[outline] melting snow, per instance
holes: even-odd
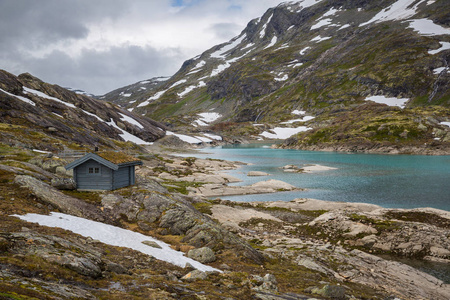
[[[184,253],[174,250],[167,244],[152,237],[118,227],[65,214],[53,212],[49,215],[30,214],[24,215],[13,215],[23,220],[30,222],[35,222],[43,226],[56,227],[71,231],[86,237],[90,237],[103,243],[114,246],[122,247],[126,247],[154,257],[158,259],[184,268],[188,262],[195,268],[201,271],[221,271],[211,267],[200,263],[192,259],[185,257]],[[149,246],[142,242],[151,241],[159,245],[162,249]]]
[[[204,81],[200,81],[198,85],[195,85],[187,87],[183,92],[179,93],[176,94],[180,97],[183,97],[190,92],[195,89],[198,88],[205,86],[206,86],[206,83]]]
[[[123,133],[118,135],[125,141],[129,141],[132,142],[136,144],[143,145],[148,145],[153,144],[148,142],[147,142],[132,134],[122,129],[116,124],[112,118],[111,118],[110,122],[104,122],[107,124],[116,128],[122,132]]]
[[[146,84],[151,82],[148,80],[143,81],[139,82],[139,84]]]
[[[331,38],[332,37],[321,37],[320,35],[312,39],[310,40],[312,41],[321,42]]]
[[[213,77],[219,74],[231,66],[228,62],[224,62],[226,63],[224,64],[219,65],[212,71],[210,76]]]
[[[156,94],[149,98],[145,101],[139,104],[137,107],[142,107],[147,105],[152,101],[159,99],[167,90],[162,90],[164,91],[157,92]]]
[[[168,89],[170,89],[176,86],[186,82],[188,80],[184,79],[181,79],[183,80],[180,80],[171,85]]]
[[[197,138],[191,136],[180,134],[176,134],[170,131],[166,131],[166,135],[173,135],[177,137],[183,141],[192,144],[199,144],[203,142],[203,141]]]
[[[214,52],[210,55],[210,57],[215,58],[219,58],[224,59],[225,57],[225,55],[224,54],[234,48],[242,42],[242,41],[246,36],[246,34],[243,34],[243,35],[237,38],[229,44],[226,45]]]
[[[213,112],[206,112],[204,113],[197,114],[200,118],[195,121],[194,120],[194,125],[197,124],[201,126],[207,126],[208,124],[217,120],[221,117],[221,114]]]
[[[215,135],[213,134],[203,133],[203,135],[208,137],[214,140],[219,140],[219,141],[223,140],[221,136]]]
[[[291,112],[293,113],[291,114],[299,115],[303,115],[307,112],[305,111],[295,110]]]
[[[21,96],[15,95],[4,90],[0,88],[0,91],[8,95],[16,98],[22,101],[32,105],[35,106],[36,104],[31,100],[27,98]]]
[[[291,124],[297,122],[305,122],[313,119],[316,117],[310,116],[306,116],[301,119],[295,119],[284,122],[279,123],[282,124]]]
[[[126,93],[122,92],[118,95],[125,97],[129,97],[133,94],[129,93]]]
[[[436,74],[436,75],[441,73],[442,71],[447,70],[448,73],[448,68],[446,67],[439,67],[441,68],[437,68],[433,70],[433,73]]]
[[[339,30],[344,29],[350,27],[350,25],[348,24],[346,24],[344,25],[337,30]]]
[[[260,30],[260,37],[261,39],[265,36],[266,32],[267,25],[271,20],[273,16],[273,14],[270,14],[272,15],[268,18],[267,22],[263,25],[261,32]]]
[[[140,128],[142,129],[145,127],[139,123],[139,122],[132,118],[128,116],[121,113],[118,113],[122,116],[121,120],[127,121],[129,123],[135,125]]]
[[[302,0],[304,1],[299,1],[296,3],[301,5],[297,12],[299,12],[305,8],[311,7],[312,6],[322,1],[323,0]]]
[[[313,129],[305,126],[299,126],[301,127],[293,128],[285,128],[277,127],[272,129],[273,133],[266,131],[265,131],[259,135],[269,139],[286,139],[297,133],[306,131],[311,129]]]
[[[450,43],[448,42],[440,42],[441,46],[441,47],[435,50],[431,50],[427,52],[432,55],[433,55],[445,50],[449,50],[450,48]]]
[[[48,95],[42,92],[25,87],[24,88],[23,86],[25,93],[30,93],[40,97],[55,101],[63,104],[67,106],[72,108],[76,108],[76,106],[74,104],[66,102],[54,97]]]
[[[377,103],[384,104],[391,106],[396,106],[402,108],[404,108],[406,104],[406,102],[410,99],[402,98],[396,98],[390,97],[390,98],[383,96],[371,96],[364,99],[367,101],[369,100]]]
[[[211,139],[199,136],[196,136],[194,137],[198,139],[202,142],[207,143],[211,143],[212,141]]]
[[[438,124],[444,125],[450,127],[450,122],[441,122]]]
[[[265,49],[266,49],[275,45],[277,41],[277,37],[275,36],[273,36],[269,45],[264,48]]]
[[[279,77],[273,79],[276,81],[285,81],[289,78],[287,74],[284,74],[283,77]]]
[[[311,30],[317,29],[322,27],[325,26],[330,25],[332,23],[332,19],[327,18],[327,19],[320,20],[319,22],[312,26],[311,25]]]
[[[311,46],[310,48],[309,46],[304,48],[300,51],[300,55],[304,55],[307,50],[311,48]]]
[[[406,19],[415,15],[417,7],[426,0],[421,0],[414,5],[415,6],[409,7],[418,0],[399,0],[387,8],[382,10],[377,14],[370,20],[366,22],[359,25],[361,27],[374,22],[380,22],[394,20],[401,20]]]
[[[439,25],[435,24],[432,20],[426,19],[418,19],[409,21],[410,23],[409,27],[416,31],[420,34],[425,36],[444,35],[450,35],[450,28],[445,28]]]

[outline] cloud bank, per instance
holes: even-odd
[[[279,4],[281,0],[132,0],[82,0],[72,1],[50,0],[0,0],[0,68],[17,75],[24,72],[29,72],[45,81],[67,87],[82,89],[90,93],[100,95],[120,87],[142,80],[158,76],[168,76],[174,74],[181,66],[184,61],[197,55],[217,44],[227,41],[240,33],[251,19],[259,17],[269,8]]]

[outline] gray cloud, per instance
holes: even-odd
[[[94,0],[0,0],[0,69],[4,69],[17,75],[24,72],[29,72],[45,81],[63,86],[78,88],[94,94],[102,94],[131,83],[157,76],[171,75],[179,69],[183,61],[203,52],[213,45],[222,43],[239,34],[250,19],[261,15],[268,8],[277,4],[281,0],[216,0],[212,1],[198,0],[182,1],[183,6],[176,6],[174,0]]]
[[[156,76],[155,74],[166,75],[171,75],[179,68],[184,58],[178,49],[167,49],[160,51],[150,47],[130,46],[125,45],[121,47],[113,47],[106,51],[98,51],[90,49],[83,50],[79,58],[75,59],[60,51],[54,51],[43,58],[38,59],[32,58],[23,63],[29,67],[29,72],[33,74],[41,74],[49,83],[56,83],[62,86],[76,88],[80,88],[89,87],[88,93],[101,94],[108,92],[125,85]]]
[[[213,24],[210,28],[218,38],[225,41],[231,37],[235,36],[238,33],[243,30],[242,26],[237,25],[239,24],[231,23],[215,23],[217,24]]]
[[[35,49],[42,48],[51,43],[58,41],[70,39],[81,39],[86,37],[89,31],[87,25],[91,22],[96,22],[104,18],[116,18],[126,10],[126,7],[122,1],[108,0],[98,0],[94,1],[82,0],[72,1],[50,0],[0,0],[0,28],[1,46],[4,48],[14,45]]]

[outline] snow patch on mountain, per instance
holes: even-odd
[[[432,55],[433,55],[445,50],[449,50],[450,48],[450,43],[448,42],[440,42],[441,47],[435,50],[431,50],[427,52]]]
[[[267,26],[270,22],[273,16],[273,13],[272,13],[265,24],[263,26],[261,30],[259,35],[261,39],[264,38],[265,34],[266,34],[266,30]]]
[[[231,41],[232,42],[226,45],[214,52],[210,54],[210,57],[213,58],[225,59],[225,53],[233,49],[239,45],[243,40],[246,36],[245,32],[242,36],[238,37]]]
[[[162,90],[164,91],[157,92],[156,94],[149,98],[145,101],[139,104],[137,107],[142,107],[147,105],[151,102],[156,100],[160,98],[167,90]]]
[[[379,96],[371,96],[366,98],[365,100],[368,101],[372,101],[377,103],[384,104],[391,106],[396,106],[402,108],[404,108],[406,104],[407,100],[408,102],[410,100],[406,98],[400,98],[386,97],[381,95]]]
[[[310,116],[304,116],[303,118],[299,119],[295,119],[279,123],[282,124],[292,124],[298,122],[304,122],[309,121],[315,118],[316,117]]]
[[[44,93],[30,88],[24,87],[23,86],[24,92],[24,93],[28,94],[33,94],[36,96],[47,99],[55,101],[63,104],[67,106],[72,108],[76,108],[76,106],[74,104],[66,102],[54,97],[48,95]]]
[[[144,126],[134,119],[124,114],[120,113],[119,113],[121,116],[121,120],[125,121],[138,127],[142,129],[144,129]]]
[[[426,19],[416,19],[414,20],[408,21],[409,23],[409,27],[416,31],[420,34],[425,36],[446,35],[450,35],[450,28],[445,28],[439,25],[435,24],[432,20]]]
[[[304,9],[312,6],[322,1],[323,0],[304,0],[300,1],[297,1],[296,4],[299,5],[297,10],[296,12],[298,13],[302,11]]]
[[[21,96],[15,95],[4,90],[0,88],[0,91],[8,95],[16,98],[24,102],[34,106],[36,105],[33,101],[27,98]]]
[[[126,93],[122,92],[118,95],[121,96],[125,97],[129,97],[133,94],[131,93]]]
[[[291,112],[292,114],[299,115],[305,115],[306,113],[306,111],[295,110]]]
[[[285,81],[289,78],[287,74],[284,74],[282,73],[277,76],[279,76],[284,75],[281,77],[277,77],[273,79],[276,81]]]
[[[179,93],[176,94],[180,97],[183,97],[189,93],[193,90],[197,88],[199,88],[207,85],[206,84],[204,81],[200,81],[197,85],[193,85],[186,88],[183,92]]]
[[[306,131],[313,129],[305,126],[298,126],[300,127],[292,128],[276,127],[270,130],[270,132],[268,131],[264,131],[264,132],[259,135],[269,139],[286,139],[298,133]]]
[[[219,119],[222,115],[218,113],[214,112],[207,112],[203,113],[200,113],[198,114],[199,118],[193,122],[194,127],[195,126],[199,125],[200,126],[207,126],[208,124],[213,122]]]
[[[265,49],[269,48],[275,45],[277,41],[277,37],[275,36],[273,36],[270,43],[263,49]]]
[[[332,37],[321,37],[320,35],[316,37],[312,39],[311,40],[312,43],[313,41],[318,43],[329,39]]]
[[[403,20],[411,17],[416,14],[416,10],[418,6],[427,0],[420,0],[413,6],[411,5],[418,0],[399,0],[387,8],[382,10],[371,19],[370,20],[359,25],[361,27],[367,25],[371,23],[376,23],[394,20]]]
[[[443,72],[444,71],[449,72],[449,68],[447,67],[438,67],[440,68],[433,69],[433,73],[436,75],[437,75]]]
[[[181,84],[185,83],[187,81],[186,79],[182,79],[178,81],[171,85],[168,89],[170,89]]]
[[[141,145],[151,145],[152,143],[147,142],[132,134],[120,128],[111,117],[110,122],[104,122],[107,124],[117,129],[123,133],[119,134],[119,135],[124,141],[128,141]]]
[[[181,140],[188,143],[193,144],[201,144],[203,141],[195,137],[190,136],[181,134],[175,134],[175,133],[170,131],[166,131],[166,135],[172,135],[177,137]]]
[[[299,55],[304,55],[306,51],[310,49],[311,47],[308,46],[304,48],[299,52],[301,54]]]
[[[221,136],[208,133],[203,133],[203,135],[210,138],[214,140],[222,141],[224,139]]]

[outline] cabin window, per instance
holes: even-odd
[[[88,170],[88,174],[100,174],[100,167],[89,167]]]

